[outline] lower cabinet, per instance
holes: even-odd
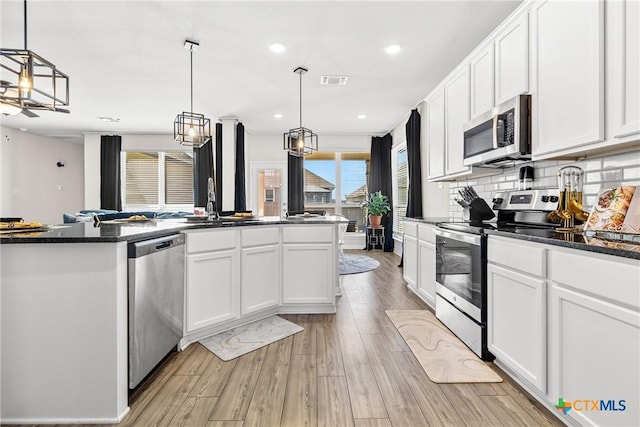
[[[280,301],[280,252],[279,245],[273,245],[251,248],[243,248],[241,258],[241,313],[242,315],[254,312],[263,309],[277,306]]]
[[[490,263],[487,270],[488,340],[488,348],[497,359],[520,375],[542,393],[546,393],[546,281],[539,278],[534,278]]]
[[[333,244],[318,243],[314,244],[285,244],[283,246],[283,304],[292,303],[330,303],[334,302],[335,284],[335,248]]]
[[[189,332],[227,320],[237,317],[237,279],[238,253],[235,249],[198,254],[188,255],[186,266],[186,330]]]
[[[417,283],[417,292],[430,306],[435,308],[435,286],[436,264],[436,256],[435,245],[424,241],[420,240],[418,244],[419,276]]]
[[[405,233],[403,239],[403,276],[408,285],[412,289],[416,291],[418,279],[418,241],[416,237],[413,237]]]

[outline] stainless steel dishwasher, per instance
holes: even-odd
[[[128,244],[128,324],[129,344],[128,348],[129,358],[129,389],[135,388],[172,349],[178,344],[183,332],[185,235],[177,234]]]

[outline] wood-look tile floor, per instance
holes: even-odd
[[[426,305],[408,290],[398,267],[399,258],[392,253],[369,252],[381,263],[380,268],[370,272],[342,277],[343,296],[339,298],[336,315],[282,315],[287,319],[304,326],[305,331],[228,362],[222,362],[202,346],[195,344],[169,358],[133,397],[129,413],[119,426],[195,426],[218,427],[290,426],[295,427],[316,426],[393,427],[445,426],[561,426],[560,422],[492,364],[493,369],[506,379],[503,383],[485,384],[436,384],[431,382],[385,313],[387,309],[427,309]]]

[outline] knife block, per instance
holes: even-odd
[[[471,225],[476,225],[481,224],[484,220],[488,220],[494,218],[495,214],[487,204],[483,198],[477,198],[471,202],[469,210],[469,219]]]

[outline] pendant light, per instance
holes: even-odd
[[[37,117],[36,113],[32,113],[28,110],[47,110],[68,113],[70,111],[58,107],[69,105],[69,77],[58,69],[54,64],[27,48],[27,0],[24,0],[24,49],[16,49],[0,48],[0,90],[0,101],[1,111],[6,115],[20,112],[31,117]]]
[[[292,129],[283,134],[284,144],[284,149],[288,151],[290,155],[301,157],[312,154],[313,152],[318,150],[318,135],[311,130],[303,127],[302,122],[302,75],[309,71],[303,67],[299,67],[294,70],[294,73],[299,74],[300,86],[300,127]]]
[[[190,111],[178,114],[174,122],[174,139],[182,145],[200,148],[211,140],[210,119],[201,114],[193,113],[193,52],[198,49],[199,43],[185,39],[184,47],[190,51],[191,83],[191,96]]]

